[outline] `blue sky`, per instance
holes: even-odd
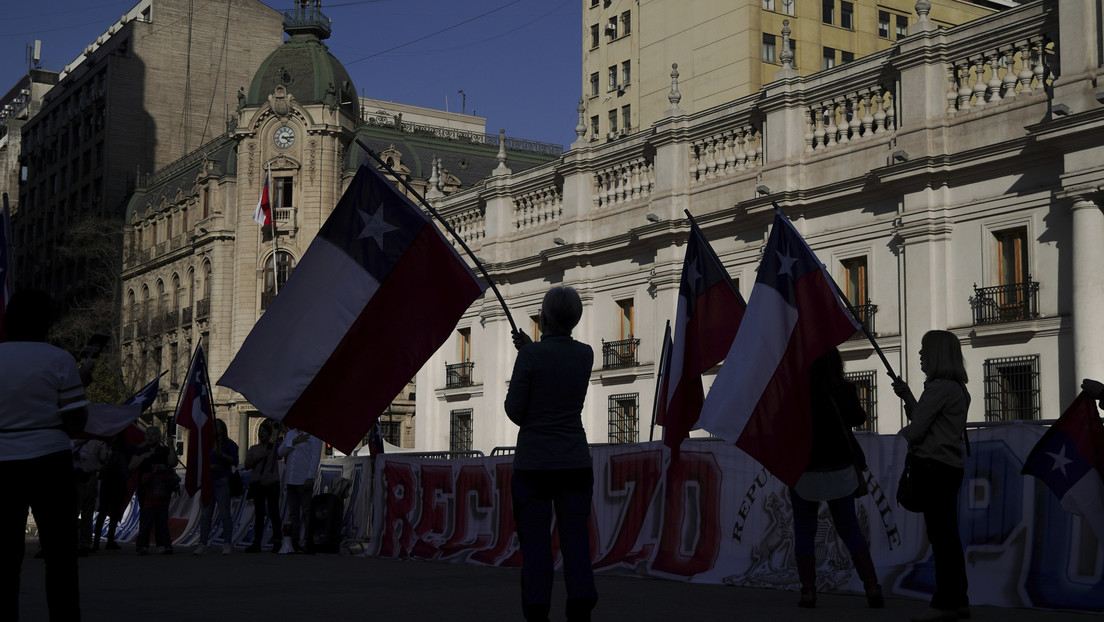
[[[466,110],[487,118],[488,133],[506,129],[507,135],[567,145],[575,139],[576,107],[581,88],[581,2],[577,0],[322,0],[322,11],[333,20],[333,35],[326,42],[334,55],[346,65],[359,91],[369,97],[441,109],[459,112],[464,105],[461,89],[466,95]],[[131,0],[38,0],[7,6],[0,27],[0,94],[6,92],[26,71],[25,48],[36,39],[42,40],[41,67],[59,70],[136,3]],[[295,0],[266,0],[266,4],[280,11],[291,9]],[[197,11],[221,0],[194,0]]]

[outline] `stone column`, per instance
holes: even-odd
[[[1104,381],[1104,323],[1101,319],[1104,308],[1104,250],[1104,215],[1097,200],[1088,196],[1075,196],[1071,205],[1072,219],[1072,315],[1075,382],[1078,388],[1083,377]]]

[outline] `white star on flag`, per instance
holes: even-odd
[[[1066,466],[1074,461],[1066,457],[1065,454],[1066,447],[1063,445],[1057,453],[1051,452],[1047,452],[1047,455],[1051,456],[1054,460],[1054,465],[1051,470],[1060,470],[1063,476],[1067,476]]]
[[[797,258],[783,253],[779,251],[776,251],[781,265],[778,274],[785,274],[791,278],[793,278],[793,267],[797,260]]]
[[[383,206],[381,204],[374,214],[370,215],[363,211],[356,210],[364,222],[364,227],[357,239],[363,239],[369,237],[373,238],[380,250],[383,250],[383,235],[399,228],[391,225],[384,220],[383,215]]]

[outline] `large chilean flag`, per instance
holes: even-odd
[[[670,360],[661,397],[665,402],[661,403],[657,422],[664,427],[664,442],[677,460],[680,445],[697,423],[703,402],[701,375],[725,358],[741,323],[746,305],[732,284],[727,272],[696,224],[691,219],[691,229],[686,249],[679,291]]]
[[[794,485],[806,466],[811,445],[811,417],[807,368],[816,358],[851,337],[859,327],[845,308],[826,270],[784,214],[778,208],[743,321],[702,408],[701,427],[737,445],[789,486]]]
[[[463,313],[486,288],[425,215],[373,167],[364,164],[302,258],[293,274],[256,324],[217,384],[237,390],[266,416],[304,430],[350,453],[364,437],[387,406],[451,333]]]

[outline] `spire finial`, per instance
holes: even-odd
[[[671,79],[671,89],[668,96],[668,99],[671,104],[669,110],[675,111],[679,109],[678,105],[681,100],[682,96],[678,89],[678,81],[679,75],[677,63],[673,63],[670,75]]]
[[[934,30],[938,28],[930,19],[929,16],[932,6],[930,1],[926,0],[918,0],[915,5],[915,11],[918,16],[917,22],[909,30],[909,34]]]
[[[505,129],[499,129],[499,148],[497,157],[499,164],[492,172],[494,176],[510,174],[513,172],[506,166],[505,135]]]
[[[581,148],[586,146],[587,142],[585,138],[587,130],[585,123],[585,118],[586,108],[584,98],[579,98],[577,108],[578,116],[578,123],[574,130],[578,138],[571,145],[572,148]]]
[[[784,18],[781,32],[782,36],[782,49],[779,57],[782,64],[781,69],[775,73],[775,79],[782,79],[796,77],[798,73],[795,68],[793,63],[794,59],[794,54],[791,48],[790,41],[791,30],[789,27],[789,20]]]

